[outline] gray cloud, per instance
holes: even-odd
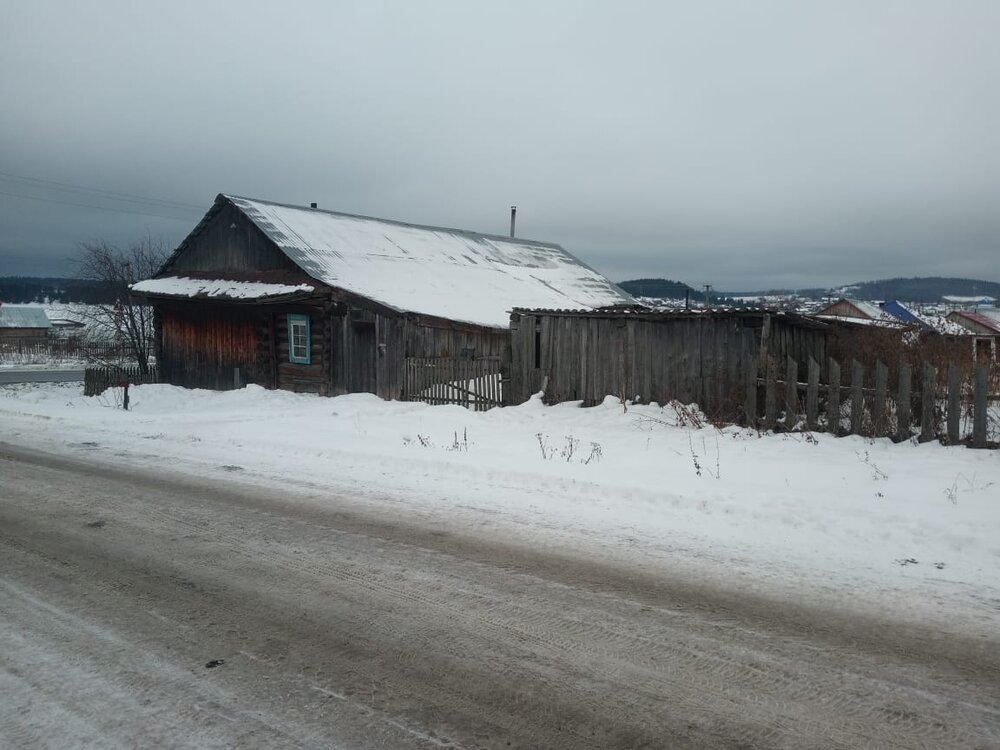
[[[219,191],[433,224],[504,233],[509,204],[518,203],[520,235],[559,242],[610,277],[664,276],[731,289],[823,285],[895,275],[961,275],[997,279],[1000,193],[1000,96],[1000,48],[994,42],[1000,6],[992,2],[622,3],[417,3],[129,3],[125,2],[5,4],[0,10],[0,172],[207,207]],[[147,231],[174,245],[196,224],[200,210],[167,211],[0,178],[0,273],[57,273],[81,241],[97,236],[124,242]],[[181,220],[81,208],[51,200],[178,216]]]

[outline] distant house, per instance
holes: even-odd
[[[880,310],[884,313],[889,315],[905,325],[914,326],[923,330],[932,330],[932,325],[926,320],[919,316],[908,307],[899,301],[893,300],[883,302],[879,306]]]
[[[998,361],[998,349],[1000,349],[1000,311],[996,312],[987,309],[973,311],[965,310],[953,311],[947,316],[947,320],[957,324],[969,331],[975,336],[975,351],[977,359],[981,361]]]
[[[37,307],[12,305],[0,303],[0,339],[11,340],[17,340],[27,344],[44,342],[48,337],[52,327],[44,309]]]
[[[950,305],[965,308],[993,307],[996,303],[996,298],[984,295],[978,296],[963,296],[947,295],[942,297],[942,301]]]
[[[154,277],[133,286],[133,292],[146,298],[154,305],[157,355],[162,379],[176,385],[225,389],[244,383],[327,394],[369,391],[389,400],[406,397],[406,363],[413,358],[496,358],[504,368],[510,361],[509,311],[515,307],[593,308],[634,302],[624,291],[555,244],[386,220],[220,194],[212,207]]]
[[[905,322],[892,313],[881,308],[877,305],[869,302],[845,298],[841,298],[835,302],[821,309],[814,314],[818,317],[833,322],[840,322],[855,325],[872,325],[888,327],[898,327]]]

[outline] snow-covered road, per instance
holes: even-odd
[[[79,385],[41,384],[0,387],[0,440],[111,466],[142,467],[258,485],[286,492],[334,492],[353,499],[359,510],[418,516],[431,524],[459,521],[501,538],[514,538],[543,549],[565,549],[669,569],[673,575],[768,596],[937,626],[942,635],[991,636],[1000,632],[1000,452],[797,433],[776,435],[693,424],[697,414],[677,405],[623,405],[614,399],[585,410],[568,403],[548,408],[537,402],[476,414],[459,407],[381,401],[366,394],[329,398],[250,388],[222,393],[152,385],[131,388],[132,411],[122,411],[117,388],[95,398],[82,398]]]
[[[865,747],[993,747],[1000,744],[1000,662],[997,638],[942,636],[938,629],[699,583],[660,567],[614,556],[520,543],[468,518],[430,517],[315,488],[278,491],[231,481],[180,478],[147,469],[128,470],[4,445],[0,451],[0,745],[15,747],[215,746],[396,748]]]

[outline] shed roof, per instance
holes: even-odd
[[[49,329],[51,324],[43,308],[26,306],[14,306],[7,304],[0,304],[0,328],[16,328]]]
[[[824,330],[829,327],[825,322],[815,317],[788,310],[762,307],[745,308],[741,307],[689,308],[652,308],[638,305],[604,307],[597,309],[567,309],[515,308],[512,312],[517,315],[529,315],[559,317],[581,317],[605,319],[636,319],[658,321],[701,318],[707,319],[760,318],[767,316],[804,327]]]
[[[561,307],[590,308],[635,302],[627,293],[556,244],[360,216],[236,196],[220,195],[210,215],[228,202],[244,214],[298,266],[311,277],[327,285],[365,297],[393,309],[489,326],[506,327],[512,307]]]

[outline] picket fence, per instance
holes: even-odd
[[[799,362],[789,356],[783,374],[773,362],[761,378],[755,367],[749,371],[744,410],[750,424],[763,429],[803,429],[843,435],[855,434],[870,437],[890,437],[898,441],[914,439],[923,442],[938,439],[949,444],[963,443],[975,448],[999,447],[1000,429],[995,415],[990,420],[990,403],[1000,401],[996,394],[990,396],[990,386],[996,387],[996,372],[982,364],[976,365],[971,381],[963,375],[963,370],[954,364],[948,365],[946,386],[942,387],[937,368],[927,363],[919,369],[919,383],[915,384],[913,366],[900,365],[896,383],[889,384],[889,367],[880,361],[875,364],[873,373],[856,360],[850,363],[849,383],[843,383],[841,364],[831,358],[828,362],[826,383],[820,383],[821,365],[810,357],[807,363],[807,382],[798,381]]]
[[[453,357],[410,357],[405,360],[404,392],[403,400],[420,401],[433,405],[450,404],[462,405],[475,411],[484,411],[502,404],[500,357],[484,357],[472,359]]]
[[[53,360],[76,359],[91,361],[108,361],[131,358],[132,354],[128,346],[120,342],[108,341],[94,341],[84,342],[74,338],[64,338],[15,337],[0,339],[0,361],[18,362],[30,358],[42,361]]]
[[[137,365],[129,367],[113,367],[85,368],[84,373],[84,396],[98,396],[110,387],[119,387],[125,384],[132,385],[155,383],[160,382],[157,366],[150,366],[148,372],[143,373]]]

